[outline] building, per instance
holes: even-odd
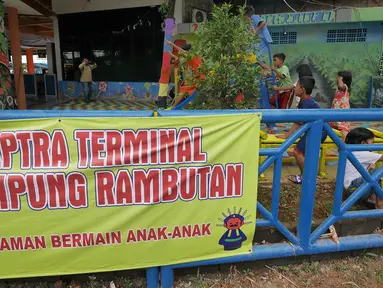
[[[271,47],[272,53],[285,53],[287,57],[287,64],[291,70],[292,78],[296,80],[297,76],[295,69],[301,63],[310,64],[317,82],[313,95],[322,107],[329,108],[335,93],[335,74],[341,70],[350,70],[353,74],[353,81],[351,97],[351,103],[353,107],[366,107],[374,103],[372,95],[378,89],[383,81],[376,77],[378,83],[376,88],[370,86],[370,78],[383,74],[383,52],[383,1],[287,1],[289,7],[282,1],[246,1],[254,4],[255,9],[263,18],[267,24],[273,39]],[[183,23],[178,26],[179,38],[192,42],[200,25],[196,23]],[[352,6],[365,6],[359,9]],[[243,4],[241,0],[237,4]],[[293,9],[302,12],[294,12]]]
[[[5,6],[14,8],[12,13],[18,13],[20,35],[31,34],[54,41],[54,45],[46,43],[49,71],[57,76],[60,100],[80,97],[82,88],[78,81],[79,75],[78,66],[84,58],[90,58],[99,65],[94,73],[95,89],[98,97],[109,99],[156,99],[158,92],[158,81],[161,67],[163,43],[163,18],[158,8],[163,0],[5,0]],[[380,62],[382,57],[383,1],[379,0],[349,1],[317,0],[307,1],[293,0],[287,1],[288,7],[283,0],[252,0],[246,2],[255,6],[257,13],[262,15],[269,27],[274,41],[272,48],[272,52],[285,52],[288,56],[287,64],[291,67],[292,76],[296,79],[295,67],[301,63],[308,63],[313,69],[318,83],[314,95],[323,107],[328,107],[334,94],[334,83],[335,73],[339,70],[352,70],[354,77],[352,104],[356,107],[367,106],[370,83],[370,76],[378,75]],[[175,11],[178,34],[176,38],[192,42],[200,24],[196,21],[205,20],[214,2],[218,4],[225,1],[197,0],[177,0]],[[246,1],[236,0],[234,4],[243,5]],[[363,8],[352,8],[360,5]]]

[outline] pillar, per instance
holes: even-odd
[[[185,1],[181,0],[176,0],[175,5],[175,9],[174,16],[176,21],[176,25],[183,23],[183,11],[184,7],[183,2]]]
[[[48,62],[48,73],[50,74],[54,74],[55,72],[55,68],[54,70],[55,65],[54,60],[55,59],[54,54],[54,50],[53,46],[54,44],[49,42],[49,43],[46,44],[47,64]]]
[[[26,99],[22,66],[21,43],[20,30],[18,16],[18,10],[12,7],[8,7],[8,15],[9,31],[11,46],[11,52],[13,59],[13,64],[16,94],[16,96],[19,110],[24,110],[27,108],[26,103]]]
[[[62,69],[63,69],[61,53],[60,41],[59,32],[59,23],[57,17],[52,17],[54,30],[54,37],[55,49],[56,63],[57,75],[57,79],[58,81],[62,81],[63,80],[63,76]]]
[[[10,73],[9,52],[8,48],[9,46],[7,37],[5,33],[5,29],[0,30],[0,84],[1,82],[0,91],[0,110],[6,109],[11,110],[16,109],[14,94],[12,87],[11,77]],[[0,17],[2,21],[4,18],[4,6],[3,1],[0,1]]]
[[[34,66],[33,53],[34,52],[33,49],[29,49],[25,50],[25,52],[27,60],[27,68],[28,74],[34,74],[35,72]]]

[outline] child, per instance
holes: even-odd
[[[300,101],[297,109],[320,109],[320,107],[314,100],[311,96],[310,96],[314,88],[315,84],[315,78],[308,76],[303,76],[298,82],[295,91],[296,96],[300,97]],[[293,175],[289,176],[289,180],[296,184],[302,184],[303,178],[302,176],[304,168],[305,150],[306,146],[307,134],[305,133],[301,138],[297,144],[294,150],[293,154],[296,159],[298,165],[300,170],[301,175]],[[290,131],[285,135],[280,138],[287,138],[293,134],[303,123],[294,123]],[[322,143],[326,140],[327,136],[326,132],[322,130],[322,134],[321,143]]]
[[[282,53],[273,55],[273,61],[274,63],[271,68],[267,67],[265,64],[260,62],[260,65],[265,69],[270,69],[274,71],[276,75],[279,80],[279,87],[289,87],[295,85],[291,79],[289,69],[284,63],[286,58],[286,55]],[[286,109],[289,101],[292,90],[286,90],[278,89],[277,93],[278,105],[278,109]],[[276,107],[276,102],[273,96],[270,100],[270,104],[274,107]]]
[[[259,16],[255,14],[255,9],[251,6],[247,6],[245,9],[245,20],[251,22],[252,26],[251,33],[259,36],[259,41],[256,46],[256,56],[260,62],[264,63],[266,58],[268,58],[269,51],[268,47],[273,41],[265,21]]]
[[[179,104],[185,99],[195,93],[197,89],[197,83],[182,83],[179,88],[179,94],[175,97],[173,107],[175,107]],[[194,76],[203,81],[204,75],[199,74],[199,68],[202,64],[201,57],[197,56],[190,60],[185,65],[188,70],[186,74],[189,74],[189,71]],[[180,52],[178,53],[188,53],[193,47],[188,43],[185,47],[181,48],[169,41],[166,42],[172,46]],[[185,81],[182,82],[190,82],[190,80],[188,81],[189,75],[185,75]],[[171,53],[171,56],[176,60],[178,60],[178,57]]]
[[[365,181],[361,175],[355,167],[347,160],[346,166],[344,182],[344,187],[346,190],[346,195],[349,196],[359,188]],[[346,138],[346,144],[374,144],[374,134],[369,130],[365,128],[355,128],[349,132]],[[357,151],[353,153],[354,155],[366,170],[372,170],[374,165],[379,161],[383,161],[383,155],[367,151]],[[375,196],[373,189],[367,193],[362,199],[368,205],[374,206],[378,209],[383,209],[383,200]]]
[[[350,109],[350,93],[352,81],[352,73],[348,71],[342,71],[337,73],[337,85],[338,89],[336,90],[336,94],[332,103],[331,109]],[[347,135],[351,129],[350,123],[346,122],[334,122],[329,124],[333,129],[337,129],[341,132],[343,136],[343,140],[345,141]]]
[[[297,67],[296,71],[298,75],[298,79],[302,78],[302,77],[307,76],[313,77],[313,75],[310,66],[307,64],[302,64]],[[290,91],[295,89],[298,82],[298,80],[293,84],[294,85],[283,87],[273,86],[273,89],[276,91],[290,90]],[[290,97],[290,100],[288,104],[288,107],[291,107],[293,99],[293,97]],[[298,107],[300,99],[297,95],[296,97],[297,107]]]

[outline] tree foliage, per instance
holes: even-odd
[[[252,24],[245,20],[245,16],[244,7],[239,7],[236,14],[232,13],[232,5],[224,3],[221,7],[214,6],[212,10],[212,20],[203,24],[195,39],[192,44],[192,50],[188,53],[179,56],[186,62],[195,57],[201,56],[202,64],[199,70],[199,74],[205,75],[202,79],[196,75],[187,75],[189,82],[197,83],[198,91],[198,95],[193,103],[196,108],[203,109],[209,109],[222,108],[226,109],[235,108],[253,108],[256,104],[259,87],[260,68],[256,67],[255,45],[259,38],[252,33]],[[244,101],[237,98],[241,94],[245,94]]]
[[[175,4],[176,0],[163,0],[161,5],[159,7],[159,11],[163,17],[164,18],[174,18]]]

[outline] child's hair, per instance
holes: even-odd
[[[358,127],[350,131],[346,137],[346,144],[363,144],[363,142],[366,142],[371,139],[374,139],[375,136],[374,135],[370,130],[362,127]]]
[[[352,72],[348,71],[340,71],[339,73],[338,71],[338,76],[343,78],[343,83],[347,85],[348,89],[351,90],[352,80]]]
[[[186,51],[190,51],[192,49],[192,45],[191,44],[188,44],[184,45],[182,49]]]
[[[313,77],[313,76],[310,66],[307,64],[302,64],[297,67],[296,72],[298,73],[299,77],[300,78],[306,76],[308,76]]]
[[[282,60],[284,62],[285,62],[286,56],[284,53],[279,53],[274,55],[273,54],[273,58],[278,58]]]
[[[301,85],[305,90],[307,95],[311,95],[315,86],[315,79],[313,77],[309,76],[304,76],[299,79],[300,86]]]
[[[252,16],[255,12],[255,8],[254,10],[253,6],[246,6],[245,11],[245,15]]]

